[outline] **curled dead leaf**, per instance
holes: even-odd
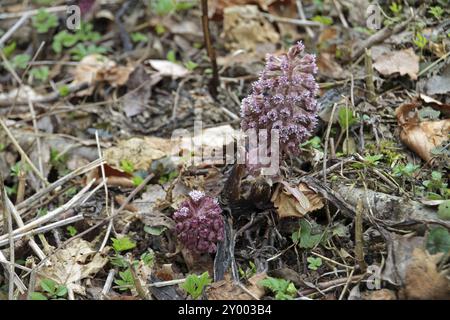
[[[64,285],[76,293],[84,295],[85,293],[85,288],[79,282],[84,279],[94,275],[102,269],[109,261],[107,256],[100,252],[94,249],[92,244],[82,239],[75,239],[67,245],[65,249],[59,250],[49,256],[49,260],[52,264],[48,266],[44,265],[37,273],[39,279],[51,279],[59,284]],[[105,248],[105,250],[109,250],[109,248]]]
[[[317,210],[324,206],[322,197],[309,188],[305,183],[301,183],[296,187],[292,187],[287,183],[284,182],[278,186],[273,195],[271,200],[276,208],[279,218],[292,217],[302,217],[309,212]]]
[[[99,54],[91,54],[82,59],[75,69],[73,85],[84,83],[94,84],[103,81],[108,82],[111,86],[115,87],[123,85],[126,83],[130,74],[134,68],[130,66],[120,66],[115,62]],[[88,89],[80,91],[76,94],[79,96],[91,95],[95,87],[91,85]]]
[[[441,253],[435,255],[431,255],[427,252],[419,248],[415,248],[413,252],[413,257],[411,262],[408,266],[406,270],[405,284],[404,293],[407,299],[450,299],[450,280],[445,276],[448,271],[439,271],[437,265],[441,259],[443,254]]]
[[[439,120],[421,121],[419,118],[418,111],[420,104],[416,102],[404,104],[397,108],[395,112],[398,122],[401,128],[400,139],[412,150],[420,156],[423,160],[428,161],[432,158],[431,150],[448,140],[448,136],[450,132],[450,119]],[[441,105],[432,107],[443,112],[443,114],[450,114],[450,105]]]

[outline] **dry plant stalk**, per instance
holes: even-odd
[[[363,248],[364,244],[363,239],[363,220],[362,216],[363,212],[363,203],[361,199],[360,199],[357,204],[356,208],[355,225],[355,251],[356,259],[361,269],[361,271],[365,272],[367,268],[367,266],[364,260],[364,253]]]

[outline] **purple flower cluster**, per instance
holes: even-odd
[[[290,154],[299,154],[299,145],[308,139],[317,123],[317,104],[315,98],[318,88],[314,75],[317,71],[315,56],[310,54],[304,54],[304,45],[299,42],[289,49],[288,53],[279,56],[267,55],[265,68],[261,73],[259,79],[253,83],[251,94],[242,100],[241,111],[241,126],[244,131],[254,128],[257,134],[260,129],[266,129],[270,138],[270,130],[274,129],[278,130],[280,138],[280,151]]]
[[[221,214],[222,210],[216,199],[205,195],[205,193],[200,191],[190,191],[188,199],[183,202],[178,210],[174,213],[173,217],[176,223],[176,230],[179,240],[189,249],[199,253],[214,253],[217,248],[217,242],[223,240],[224,234],[224,226]]]

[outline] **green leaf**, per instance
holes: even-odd
[[[59,285],[55,293],[56,296],[61,297],[65,297],[67,295],[68,291],[67,287],[62,285]]]
[[[171,62],[175,63],[177,62],[175,52],[172,50],[168,51],[168,52],[166,56],[166,59]]]
[[[346,130],[352,125],[357,122],[357,119],[355,118],[351,109],[347,107],[341,107],[338,114],[338,121],[342,129],[342,130]]]
[[[299,222],[300,226],[300,231],[299,229],[298,234],[292,234],[292,238],[294,242],[297,242],[300,248],[310,249],[315,247],[315,246],[319,244],[322,238],[323,234],[311,234],[312,230],[310,223],[305,219],[301,219]]]
[[[48,293],[52,295],[55,293],[56,289],[57,283],[51,279],[43,279],[40,281],[40,285],[43,290]]]
[[[142,42],[143,43],[147,43],[148,41],[148,36],[140,32],[134,32],[136,33],[131,33],[131,38],[134,43]]]
[[[435,227],[430,231],[428,236],[426,245],[427,249],[431,254],[435,254],[441,252],[445,254],[450,251],[450,234],[446,228],[442,227]]]
[[[126,268],[128,265],[128,264],[124,257],[118,254],[116,256],[110,257],[110,261],[112,265],[122,268]]]
[[[47,80],[49,75],[49,68],[46,66],[41,66],[43,67],[33,68],[30,73],[35,79],[43,82]]]
[[[66,85],[62,85],[62,86],[58,88],[59,94],[61,97],[65,97],[69,95],[70,94],[70,90],[68,86]]]
[[[124,159],[120,161],[120,168],[125,172],[129,174],[133,174],[134,170],[134,166],[132,162],[128,160]]]
[[[132,181],[134,186],[139,186],[144,180],[144,178],[140,177],[142,176],[136,175],[134,177],[133,175]]]
[[[9,58],[14,51],[15,51],[16,47],[16,43],[17,42],[13,41],[8,45],[6,46],[1,49],[6,58]]]
[[[318,22],[324,25],[328,26],[333,24],[333,19],[331,18],[330,17],[317,15],[312,18],[313,21]]]
[[[294,285],[294,284],[284,279],[273,278],[271,277],[267,277],[267,278],[260,281],[259,284],[267,288],[274,293],[275,293],[275,298],[278,300],[288,300],[293,299],[297,292],[297,290]]]
[[[308,264],[308,268],[312,270],[317,270],[322,264],[322,259],[320,257],[314,258],[316,257],[308,257],[307,260]]]
[[[162,234],[167,228],[162,226],[157,227],[145,226],[144,227],[144,231],[149,234],[156,236],[158,236]]]
[[[18,54],[13,58],[11,62],[14,68],[23,69],[25,69],[27,66],[31,58],[30,55],[26,54]]]
[[[369,155],[364,157],[364,161],[368,164],[371,165],[377,165],[379,161],[380,160],[384,157],[383,156],[382,154],[379,154],[375,155]]]
[[[450,200],[446,200],[439,205],[438,210],[438,217],[443,220],[450,220]]]
[[[32,292],[30,295],[31,300],[48,300],[48,298],[46,296],[39,292]]]
[[[76,228],[72,226],[69,226],[66,228],[68,232],[71,237],[74,237],[78,232]]]
[[[113,249],[117,252],[120,252],[132,249],[136,247],[136,243],[131,240],[128,236],[125,236],[121,238],[112,238],[113,245]]]
[[[43,9],[39,9],[37,14],[33,17],[33,25],[38,33],[47,33],[51,28],[59,26],[58,25],[58,17],[54,14],[50,13]]]
[[[189,61],[185,63],[185,67],[190,71],[192,71],[199,66],[197,65],[199,64],[192,62],[194,61]]]
[[[129,268],[124,271],[118,273],[121,279],[120,279],[113,281],[119,286],[119,290],[124,291],[128,290],[134,287],[134,280],[130,269]]]
[[[181,286],[193,299],[198,299],[196,298],[200,297],[203,292],[204,288],[212,282],[212,280],[209,276],[208,272],[204,272],[203,274],[199,276],[195,275],[189,275]]]

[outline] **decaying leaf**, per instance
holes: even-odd
[[[432,77],[428,79],[425,85],[425,89],[427,93],[427,94],[431,95],[440,94],[445,94],[449,92],[450,92],[450,64],[448,64],[442,71],[440,74],[432,76]]]
[[[405,284],[404,293],[407,299],[421,299],[425,300],[430,299],[450,299],[450,281],[446,276],[448,271],[439,271],[437,265],[440,261],[443,255],[442,253],[434,255],[431,255],[425,251],[419,248],[415,248],[413,252],[413,257],[411,262],[408,266],[406,270]]]
[[[99,54],[91,54],[82,59],[74,71],[74,80],[72,84],[77,85],[75,84],[87,83],[92,84],[104,81],[109,83],[113,87],[124,85],[127,81],[130,74],[134,68],[130,66],[120,66],[115,62]],[[77,93],[78,96],[83,96],[92,94],[95,86],[91,86],[87,89]]]
[[[224,30],[223,34],[226,41],[225,44],[230,50],[237,50],[241,49],[249,51],[263,52],[265,53],[273,51],[275,48],[274,43],[278,42],[279,38],[279,35],[274,28],[264,16],[259,11],[257,6],[251,5],[246,5],[244,6],[235,6],[229,7],[224,10]]]
[[[151,88],[162,79],[159,73],[152,75],[147,74],[142,66],[138,66],[131,74],[128,81],[126,85],[128,90],[123,99],[123,108],[125,113],[127,117],[131,117],[140,114],[144,110],[151,95]]]
[[[395,292],[391,290],[387,289],[380,289],[382,290],[377,290],[370,292],[370,294],[364,299],[367,300],[397,300],[397,298]]]
[[[169,76],[173,78],[174,79],[186,76],[189,72],[190,71],[181,65],[167,60],[150,59],[146,61],[151,67],[158,71],[161,75],[162,76]]]
[[[146,137],[140,138],[136,137],[128,140],[120,141],[116,147],[112,147],[104,151],[104,157],[107,163],[116,169],[121,167],[122,161],[127,161],[131,163],[134,170],[148,170],[153,160],[160,159],[172,152],[170,140],[156,137]]]
[[[85,288],[80,284],[80,280],[87,278],[94,275],[102,269],[108,262],[108,257],[101,252],[99,252],[94,249],[92,244],[82,239],[75,239],[64,249],[56,251],[55,253],[49,256],[50,266],[43,266],[37,274],[37,278],[40,279],[48,278],[53,280],[59,284],[64,285],[76,293],[84,295],[85,293]],[[109,248],[105,248],[105,250],[109,250]]]
[[[382,74],[387,76],[396,73],[400,73],[401,76],[406,74],[413,80],[417,80],[417,75],[419,71],[419,57],[417,56],[412,48],[402,50],[389,52],[381,55],[374,61],[373,67]]]
[[[280,218],[291,217],[291,216],[298,217],[302,217],[309,212],[317,210],[324,206],[321,196],[313,191],[305,184],[301,183],[296,187],[290,187],[288,183],[284,183],[278,186],[273,195],[271,200],[276,208]]]
[[[336,79],[344,79],[348,77],[349,75],[348,71],[344,70],[343,69],[336,61],[330,53],[329,53],[324,52],[320,53],[317,59],[317,64],[319,71],[320,74],[324,76]]]
[[[267,3],[266,5],[267,0],[212,0],[208,5],[209,12],[209,16],[213,16],[215,17],[222,18],[224,13],[224,9],[228,7],[240,5],[244,5],[255,4],[259,5],[260,8],[266,11],[268,10]]]
[[[401,128],[400,139],[411,149],[420,156],[423,160],[428,161],[432,158],[431,150],[448,140],[448,135],[450,132],[450,119],[427,121],[420,121],[419,115],[418,113],[420,104],[416,102],[404,104],[397,108],[395,112],[399,124]],[[434,106],[434,108],[440,111],[445,115],[448,115],[450,111],[450,105],[442,105],[438,106]]]
[[[240,287],[233,282],[229,274],[225,274],[225,279],[223,280],[212,283],[207,290],[206,293],[208,300],[253,300],[256,298],[261,298],[265,293],[264,288],[258,284],[260,280],[262,280],[267,277],[267,274],[264,272],[255,275],[250,278],[246,287],[247,290],[252,293],[252,295],[246,292]]]

